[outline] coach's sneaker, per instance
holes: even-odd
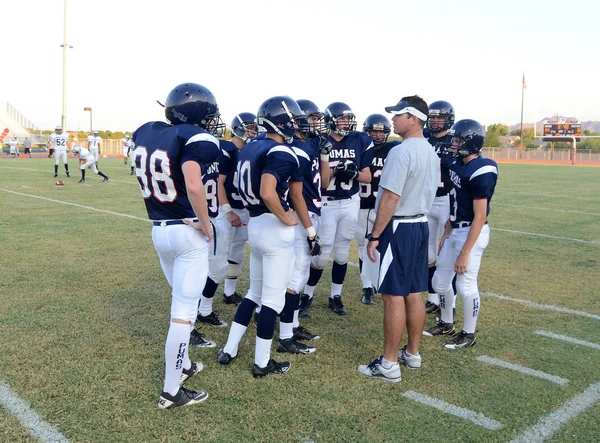
[[[161,393],[158,402],[158,409],[169,409],[181,406],[190,406],[205,401],[208,397],[208,393],[204,391],[195,391],[180,387],[175,397],[165,392]]]
[[[400,351],[398,355],[399,362],[407,367],[407,369],[414,370],[420,369],[422,364],[422,359],[420,353],[416,355],[409,354],[406,350],[406,345]]]
[[[284,353],[301,354],[310,354],[315,352],[317,348],[308,346],[298,341],[292,337],[293,338],[283,340],[279,340],[277,345],[276,352]]]
[[[180,384],[182,384],[203,370],[203,363],[199,362],[192,362],[191,367],[188,369],[183,369],[180,380]]]
[[[336,314],[341,315],[346,315],[347,313],[346,309],[345,309],[341,299],[341,295],[335,295],[334,297],[330,297],[329,300],[329,306]]]
[[[471,347],[476,344],[476,339],[474,333],[467,333],[463,330],[452,339],[443,345],[447,349],[457,349]]]
[[[273,359],[270,359],[266,367],[262,368],[255,364],[251,372],[254,377],[261,377],[272,374],[273,375],[280,375],[284,374],[290,370],[291,364],[288,362],[277,362]]]
[[[399,364],[395,363],[388,369],[384,368],[382,364],[383,356],[380,356],[368,365],[359,365],[357,369],[360,374],[374,378],[381,379],[390,382],[397,383],[401,381],[401,373]]]
[[[440,311],[440,308],[438,304],[433,303],[429,301],[426,301],[425,305],[427,314],[436,313]]]
[[[105,177],[103,180],[103,182],[109,182],[110,180],[110,178],[109,177]]]
[[[201,333],[195,329],[193,329],[190,334],[190,346],[209,348],[217,347],[216,346],[215,342],[207,339]]]
[[[210,312],[212,313],[206,316],[203,316],[200,314],[197,315],[196,321],[200,323],[203,323],[208,324],[214,327],[224,327],[228,326],[228,323],[220,319],[220,317],[214,312]]]
[[[317,340],[321,339],[319,335],[314,334],[305,328],[301,326],[296,327],[298,328],[293,328],[293,338],[296,340],[304,340],[306,341]]]
[[[232,362],[231,361],[237,357],[237,355],[232,357],[229,353],[224,352],[224,348],[221,348],[218,353],[217,358],[217,362],[222,365],[227,365]]]
[[[80,179],[82,180],[78,181],[79,184],[85,184],[85,179]]]
[[[227,304],[239,305],[243,299],[237,292],[233,292],[235,293],[229,296],[223,294],[223,301],[226,305]]]
[[[373,289],[371,288],[363,288],[362,304],[371,305],[373,304]]]
[[[423,331],[423,335],[427,336],[450,335],[454,334],[455,331],[453,323],[446,323],[440,320],[436,325]]]
[[[308,310],[312,303],[313,299],[309,295],[305,294],[301,294],[300,297],[299,314],[299,318],[308,318],[309,316]]]

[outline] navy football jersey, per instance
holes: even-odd
[[[446,134],[444,137],[436,138],[433,134],[429,133],[426,137],[428,141],[433,147],[440,160],[447,155],[451,155],[449,150],[451,146],[452,136],[451,134]],[[436,192],[436,197],[444,196],[447,195],[452,187],[448,176],[443,174],[445,169],[441,168],[441,179]]]
[[[187,197],[182,166],[186,161],[195,161],[201,166],[202,174],[206,174],[219,158],[221,152],[218,140],[208,132],[196,126],[186,124],[173,126],[163,122],[150,122],[143,125],[134,132],[133,137],[136,146],[134,163],[138,180],[145,203],[149,218],[153,220],[161,220],[191,218],[196,216]]]
[[[294,176],[291,177],[290,181],[303,181],[303,196],[307,206],[308,211],[321,215],[321,184],[319,142],[317,138],[310,138],[305,141],[294,139],[292,146],[300,162],[300,167]],[[290,206],[293,206],[290,200]]]
[[[452,188],[450,192],[450,219],[453,227],[459,227],[459,222],[472,222],[474,217],[473,205],[473,201],[477,199],[487,199],[487,208],[486,215],[488,215],[490,210],[490,203],[497,183],[498,171],[496,162],[492,159],[480,157],[474,159],[465,165],[458,159],[449,156],[445,156],[442,161],[442,166],[447,169],[452,184]]]
[[[279,197],[282,206],[286,211],[290,208],[286,200],[289,189],[289,179],[296,173],[300,165],[298,159],[291,146],[282,144],[268,138],[254,139],[238,152],[237,173],[238,186],[239,192],[251,217],[270,212],[260,195],[261,179],[263,174],[269,173],[277,179],[276,191]]]
[[[326,189],[323,189],[322,194],[324,196],[339,198],[349,198],[358,193],[359,189],[357,180],[341,180],[333,175],[333,171],[340,162],[351,161],[357,164],[359,171],[371,164],[373,153],[373,143],[369,135],[364,132],[357,131],[345,137],[339,143],[330,137],[333,146],[329,156],[329,165],[332,170],[330,182]]]
[[[360,194],[360,209],[372,209],[374,208],[382,170],[389,152],[394,147],[401,143],[398,141],[391,141],[378,148],[373,148],[373,156],[370,168],[372,178],[370,183],[359,183]]]
[[[237,173],[237,168],[238,148],[230,141],[220,140],[222,155],[219,164],[219,174],[226,175],[226,179],[224,185],[228,201],[231,207],[235,209],[242,209],[245,207],[236,185],[237,181],[235,177]]]
[[[217,160],[207,168],[206,172],[203,174],[202,179],[205,190],[209,217],[213,218],[217,217],[219,205],[218,197],[219,164],[223,154],[223,150],[221,150],[221,154]],[[219,144],[223,143],[219,139]]]

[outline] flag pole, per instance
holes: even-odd
[[[520,132],[520,148],[522,151],[523,147],[523,137],[524,139],[523,130],[523,125],[524,105],[524,91],[526,87],[525,82],[525,78],[524,73],[523,71],[522,88],[522,94],[521,111]]]

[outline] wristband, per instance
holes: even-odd
[[[226,214],[233,211],[230,204],[224,204],[221,206],[223,210]]]
[[[312,239],[317,235],[316,230],[314,227],[315,226],[310,226],[310,227],[306,229],[307,237],[311,239]]]
[[[329,154],[320,154],[320,160],[324,162],[328,162],[329,160]]]
[[[368,237],[368,241],[370,242],[375,241],[379,241],[379,237],[376,237],[371,234]]]

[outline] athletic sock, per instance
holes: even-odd
[[[182,371],[187,360],[189,360],[188,353],[188,349],[191,329],[189,324],[175,323],[171,321],[165,346],[165,378],[163,390],[171,395],[176,395],[180,386],[180,380]]]

